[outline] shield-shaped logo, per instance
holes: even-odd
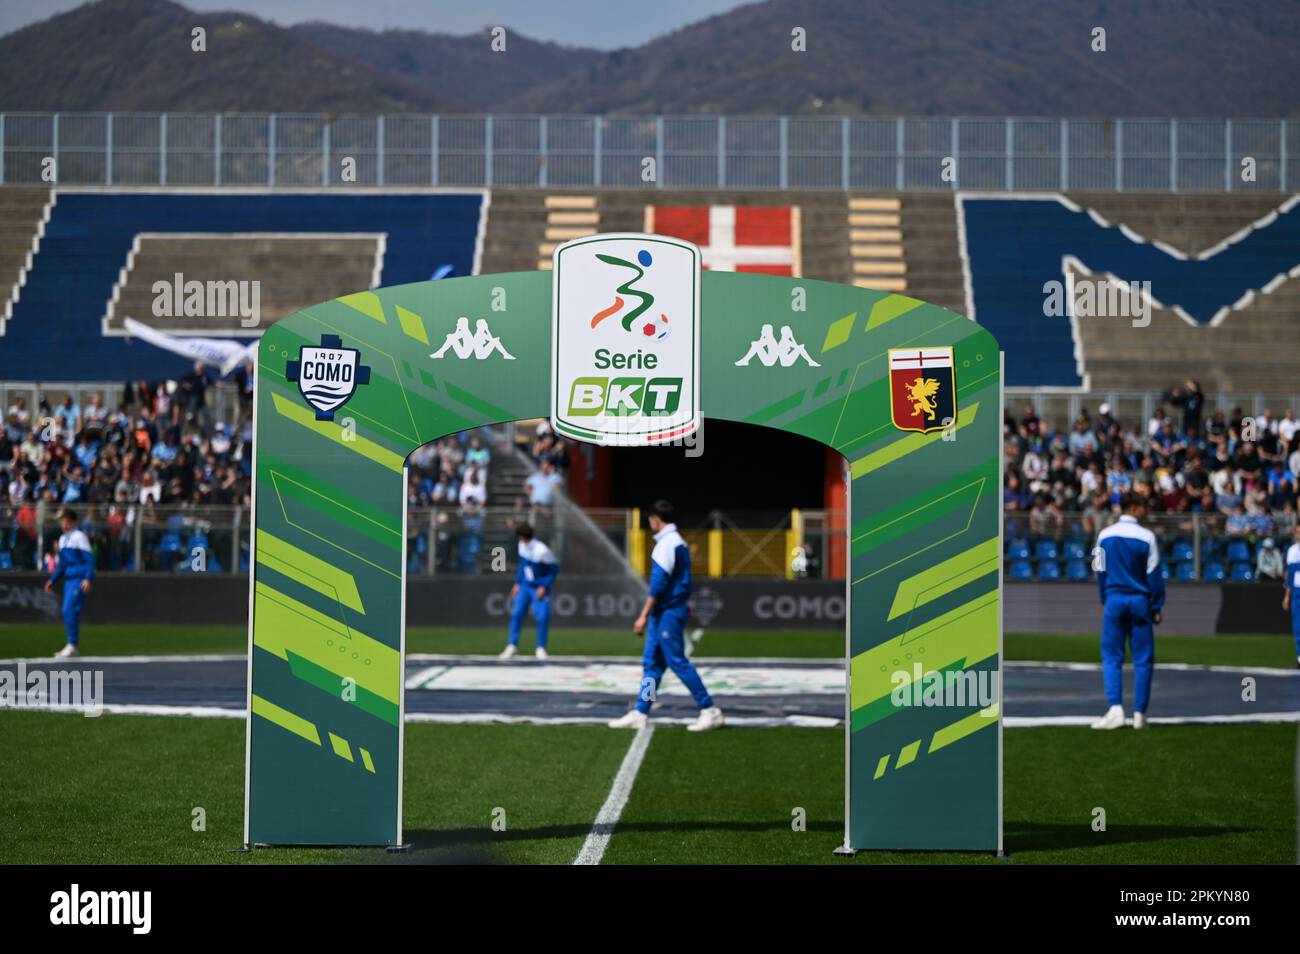
[[[557,433],[578,441],[616,446],[644,446],[679,441],[697,432],[701,416],[699,400],[700,354],[700,251],[694,244],[670,237],[635,233],[591,235],[558,245],[553,253],[552,426]]]
[[[942,429],[955,421],[957,410],[953,349],[949,347],[890,349],[889,354],[891,415],[894,426],[901,430],[925,433]]]
[[[298,359],[286,363],[286,379],[292,382],[296,381],[305,400],[315,411],[317,420],[332,421],[336,410],[345,404],[354,394],[358,385],[369,383],[370,368],[360,364],[360,355],[357,349],[342,347],[341,337],[334,335],[322,335],[320,346],[302,345]]]

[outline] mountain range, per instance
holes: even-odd
[[[412,30],[374,31],[319,22],[282,26],[241,12],[199,13],[167,0],[99,0],[0,37],[0,110],[176,111],[356,113],[657,113],[1274,117],[1300,116],[1300,0],[1073,0],[767,0],[738,7],[630,48],[608,51],[535,40],[506,29],[506,50],[493,52],[489,30],[462,36]],[[192,50],[192,30],[205,29],[206,51]],[[1094,48],[1103,29],[1105,50]]]

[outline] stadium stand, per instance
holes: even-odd
[[[1180,420],[1159,410],[1148,423],[1118,421],[1106,405],[1065,429],[1040,418],[1031,405],[1020,411],[1009,408],[1004,423],[1007,574],[1012,578],[1087,579],[1085,555],[1098,531],[1116,518],[1120,495],[1132,489],[1146,498],[1150,522],[1161,541],[1166,578],[1181,581],[1200,579],[1250,582],[1258,578],[1262,550],[1284,550],[1294,533],[1300,501],[1300,423],[1293,412],[1260,420],[1258,440],[1242,440],[1242,416],[1216,413],[1207,420],[1185,405]]]
[[[1300,259],[1296,202],[1266,195],[998,194],[583,190],[411,191],[228,190],[214,203],[211,190],[0,189],[0,282],[12,287],[2,328],[6,378],[79,382],[145,377],[151,383],[131,386],[121,408],[106,405],[101,447],[121,445],[102,474],[100,456],[77,460],[81,429],[64,420],[35,470],[22,466],[27,435],[7,420],[0,462],[11,505],[0,566],[32,559],[15,545],[20,510],[82,500],[111,506],[136,499],[146,483],[157,504],[239,505],[246,475],[240,452],[247,408],[227,409],[221,430],[208,406],[186,404],[190,363],[129,339],[120,325],[130,315],[170,332],[245,335],[236,318],[198,323],[152,316],[155,281],[259,280],[264,323],[328,297],[382,284],[424,280],[449,267],[451,274],[546,268],[556,243],[600,231],[661,231],[700,243],[708,267],[777,272],[898,291],[965,313],[968,301],[1005,343],[1012,380],[1150,392],[1199,376],[1206,391],[1194,416],[1183,395],[1167,393],[1172,415],[1139,420],[1129,402],[1077,422],[1007,407],[1008,573],[1030,579],[1085,579],[1090,541],[1129,486],[1149,495],[1169,579],[1253,579],[1295,522],[1300,436],[1292,408],[1264,418],[1255,450],[1242,434],[1242,411],[1214,410],[1213,392],[1297,393],[1300,285],[1287,278]],[[435,525],[413,527],[413,565],[441,571],[482,569],[495,546],[511,546],[511,518],[485,519],[480,510],[516,512],[532,470],[485,433],[492,458],[482,492],[463,502],[464,458],[445,475],[443,459],[467,453],[470,435],[413,470],[412,505],[439,509]],[[1153,276],[1152,295],[1171,307],[1154,309],[1150,327],[1096,321],[1043,318],[1043,282],[1066,274],[1081,287],[1101,274]],[[219,532],[189,524],[160,530],[147,550],[150,567]],[[544,459],[563,470],[569,451],[542,438],[527,449],[534,468]],[[182,474],[153,459],[167,432],[185,460]],[[50,388],[49,407],[26,409],[37,418],[59,419],[62,392]],[[117,500],[114,466],[127,473],[126,501]],[[226,541],[211,546],[230,565]]]
[[[1219,195],[958,195],[957,204],[970,301],[963,311],[989,327],[1006,344],[1008,384],[1144,389],[1157,379],[1199,378],[1213,391],[1294,392],[1300,325],[1293,319],[1300,302],[1300,285],[1287,277],[1300,273],[1300,216],[1296,197]],[[1153,306],[1149,324],[1122,316],[1045,317],[1045,282],[1066,283],[1067,274],[1081,286],[1107,278],[1123,282],[1147,282]]]
[[[39,249],[40,240],[44,233],[50,202],[50,189],[6,188],[0,190],[0,294],[4,295],[3,313],[0,317],[0,332],[11,315],[13,306],[20,295],[34,256]]]
[[[487,194],[481,191],[447,192],[223,192],[215,203],[211,191],[81,191],[57,190],[45,230],[23,289],[3,330],[6,367],[21,367],[28,380],[79,380],[146,376],[175,377],[184,372],[185,360],[114,334],[103,335],[102,322],[117,285],[121,282],[138,235],[162,233],[232,235],[255,233],[320,233],[367,237],[351,246],[358,251],[357,273],[374,275],[373,235],[385,235],[379,284],[389,285],[426,280],[441,266],[450,265],[453,274],[468,275],[477,271]],[[2,206],[6,222],[22,223],[31,220],[30,206]],[[206,265],[206,271],[239,280],[252,280],[247,274],[230,275],[219,259]],[[272,276],[291,269],[294,250],[291,245],[282,264],[269,266]],[[255,255],[243,263],[258,272]],[[164,318],[155,321],[160,330],[169,330]],[[322,287],[332,287],[333,279],[322,277]]]
[[[171,332],[185,331],[207,335],[245,334],[237,308],[228,306],[223,293],[219,309],[187,322],[182,315],[152,322],[156,282],[175,283],[175,276],[183,275],[185,282],[226,283],[234,279],[259,283],[258,303],[261,320],[265,324],[325,300],[377,286],[377,274],[384,262],[384,235],[311,235],[293,234],[169,235],[138,234],[120,282],[114,287],[104,329],[121,333],[126,317],[145,320]]]

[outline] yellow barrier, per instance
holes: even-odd
[[[647,562],[647,548],[646,533],[641,524],[641,518],[639,508],[634,508],[630,511],[627,538],[627,545],[628,549],[627,558],[637,573],[644,576],[646,572]]]

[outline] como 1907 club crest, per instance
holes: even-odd
[[[359,350],[351,348],[344,348],[338,335],[322,335],[320,346],[303,345],[298,359],[288,361],[286,367],[286,380],[298,383],[301,394],[314,411],[317,421],[332,421],[336,410],[343,406],[354,394],[358,385],[369,383],[371,367],[359,364]]]
[[[901,430],[925,433],[942,429],[956,420],[956,394],[953,349],[949,347],[890,349],[889,354],[891,415],[894,426]]]

